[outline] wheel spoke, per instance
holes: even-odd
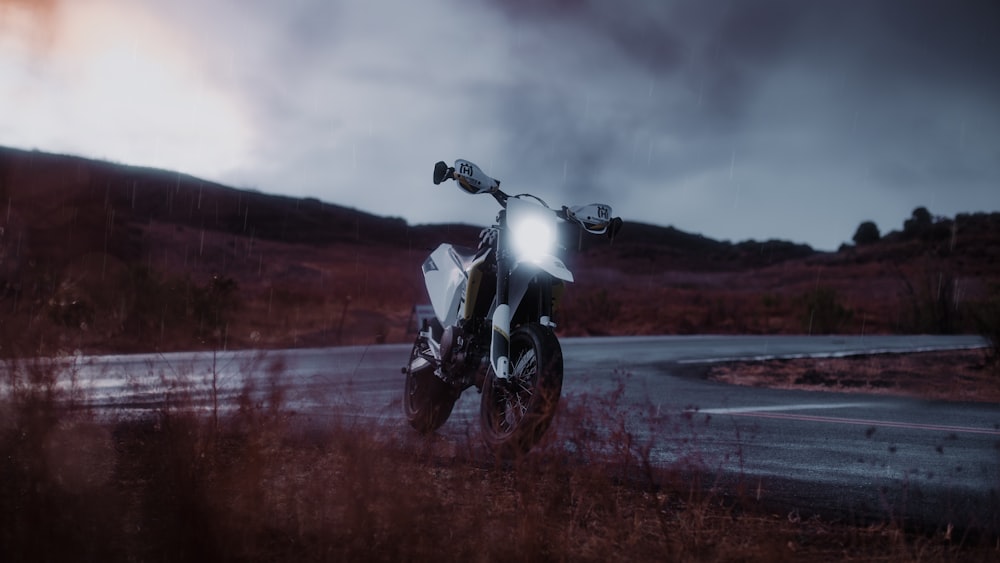
[[[500,379],[495,372],[488,373],[488,387],[483,389],[483,400],[481,408],[481,421],[486,441],[492,448],[506,456],[524,453],[536,443],[551,421],[554,409],[550,408],[552,396],[558,397],[562,382],[562,357],[555,337],[547,328],[536,325],[525,325],[512,330],[508,357],[510,361],[510,378]]]
[[[502,431],[509,432],[513,431],[527,413],[534,390],[535,380],[537,376],[537,359],[534,349],[530,347],[522,351],[514,363],[510,379],[505,382],[496,381],[497,388],[496,403],[498,407],[498,415],[497,423]]]

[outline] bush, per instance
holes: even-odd
[[[808,334],[828,334],[838,332],[853,316],[853,311],[847,308],[841,304],[839,294],[830,287],[818,287],[806,293],[800,299],[803,315],[803,327]]]
[[[571,306],[567,307],[562,313],[565,324],[590,335],[606,335],[611,333],[611,329],[621,312],[622,306],[621,302],[609,294],[605,288],[601,288],[595,291],[591,291],[574,298]]]
[[[225,330],[231,315],[238,307],[238,300],[237,295],[238,285],[235,280],[227,276],[213,276],[210,282],[203,287],[195,288],[193,296],[193,312],[199,328],[199,335],[203,337],[210,336],[218,337]]]
[[[880,232],[876,224],[871,221],[865,221],[859,225],[853,237],[855,244],[859,246],[874,243],[879,241],[881,236]]]
[[[918,288],[908,278],[900,274],[906,290],[906,297],[909,302],[910,314],[904,316],[902,330],[913,333],[934,334],[954,334],[964,327],[963,310],[960,306],[957,291],[958,279],[950,269],[941,269],[935,272],[930,266],[925,270],[922,280],[918,280]]]
[[[178,278],[167,276],[143,266],[130,270],[130,284],[134,296],[128,317],[123,324],[127,333],[141,343],[157,342],[162,344],[165,338],[177,338],[183,343],[189,343],[194,339],[202,343],[211,342],[216,348],[224,345],[224,335],[227,326],[240,305],[237,282],[228,276],[214,276],[202,286],[187,278]]]
[[[119,532],[126,527],[121,494],[112,486],[114,452],[108,431],[75,402],[75,391],[59,384],[71,367],[58,358],[0,361],[0,407],[0,550],[0,561],[125,560]]]
[[[988,342],[988,359],[995,369],[1000,369],[1000,284],[996,284],[991,287],[990,295],[985,301],[980,303],[975,307],[973,315],[979,332]]]

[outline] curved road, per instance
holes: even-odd
[[[841,355],[981,347],[984,343],[977,337],[908,336],[904,337],[671,336],[564,339],[565,373],[563,413],[586,404],[605,429],[625,427],[638,445],[649,447],[650,458],[659,469],[684,471],[716,485],[727,495],[738,490],[802,517],[814,513],[845,519],[898,518],[934,528],[950,525],[1000,532],[1000,405],[940,402],[869,395],[807,392],[730,386],[700,379],[698,364],[728,360]],[[411,432],[400,414],[401,368],[408,356],[409,345],[274,351],[93,357],[77,359],[79,380],[93,402],[106,408],[156,409],[178,394],[191,394],[208,403],[213,382],[223,405],[250,378],[261,391],[273,380],[286,387],[291,408],[321,425],[327,416],[363,416]],[[478,395],[472,388],[463,395],[441,433],[446,440],[459,440],[477,431]],[[558,418],[553,431],[571,433],[571,417]]]

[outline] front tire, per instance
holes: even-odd
[[[560,345],[551,329],[538,324],[533,323],[520,326],[512,331],[509,352],[511,376],[508,380],[498,379],[491,368],[483,386],[480,417],[482,434],[485,443],[499,455],[505,458],[517,457],[526,453],[538,442],[551,423],[560,397],[563,377],[563,359]]]
[[[405,385],[403,399],[404,415],[412,427],[422,434],[432,433],[445,423],[452,411],[459,394],[449,385],[435,375],[436,363],[424,337],[417,338],[412,349],[405,373]]]

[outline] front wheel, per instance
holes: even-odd
[[[435,367],[436,363],[425,339],[423,336],[417,338],[412,349],[409,361],[405,369],[405,386],[403,400],[404,413],[411,426],[421,433],[428,434],[440,427],[449,417],[459,394],[453,388],[435,375]]]
[[[550,328],[533,323],[520,326],[512,331],[509,352],[511,376],[508,380],[498,379],[491,368],[483,387],[481,402],[481,425],[484,442],[502,457],[516,457],[525,453],[538,442],[551,423],[560,397],[563,377],[563,360],[560,345]]]

